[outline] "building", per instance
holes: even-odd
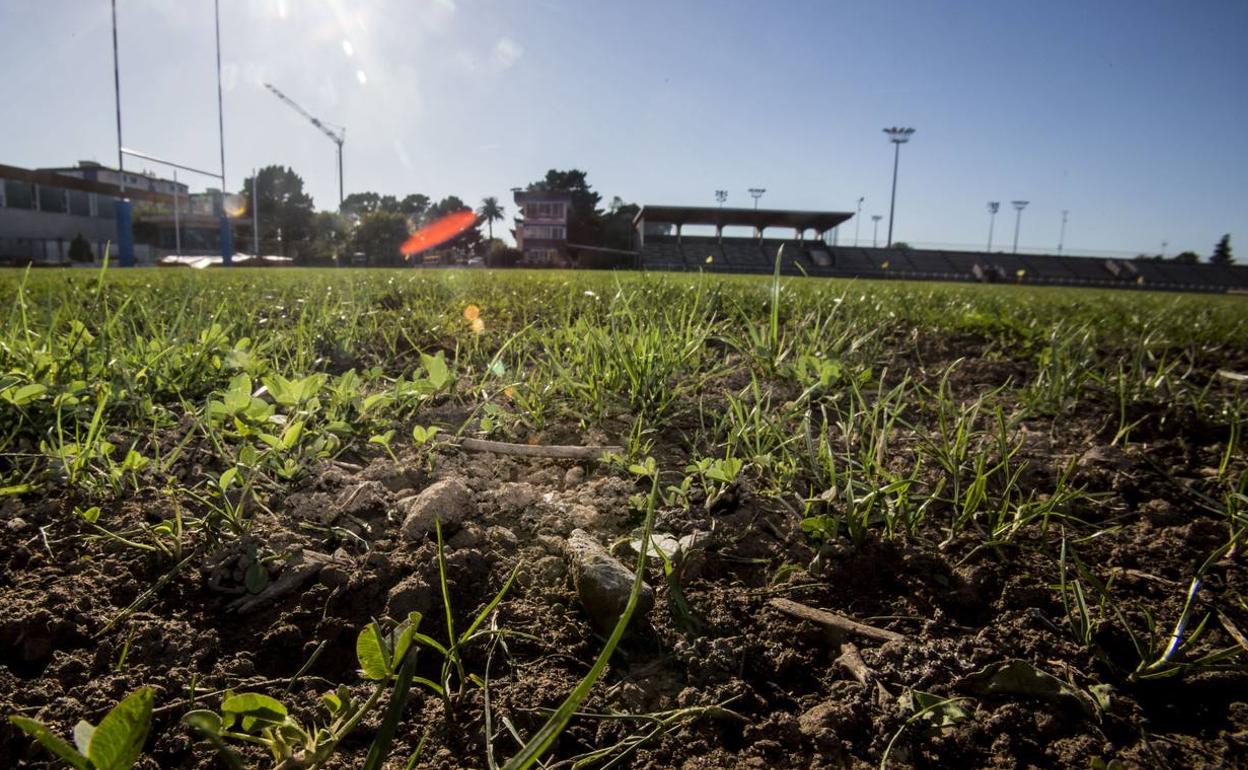
[[[160,257],[176,251],[180,239],[183,254],[221,254],[221,217],[227,213],[222,192],[213,189],[201,194],[190,194],[187,185],[144,173],[125,171],[123,191],[119,171],[85,160],[75,167],[31,170],[0,164],[0,264],[70,265],[70,245],[80,236],[88,245],[91,259],[80,264],[98,264],[110,243],[112,259],[116,261],[120,240],[116,207],[119,200],[130,200],[133,211],[134,252],[136,264],[154,264]],[[240,229],[250,232],[250,222],[234,218],[230,225],[233,240],[237,241]]]
[[[568,221],[571,205],[571,193],[564,191],[527,191],[516,188],[513,192],[513,198],[520,216],[515,219],[515,236],[518,249],[524,254],[523,262],[530,265],[553,266],[567,265],[568,259]]]
[[[94,161],[79,161],[75,167],[45,168],[37,170],[105,184],[121,188],[123,173]],[[159,178],[147,171],[141,172],[126,170],[124,176],[126,191],[139,190],[172,196],[176,194],[186,197],[189,193],[189,187],[184,183]]]

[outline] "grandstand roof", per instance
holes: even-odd
[[[634,226],[645,221],[682,225],[745,226],[758,228],[775,227],[785,227],[803,229],[814,229],[821,232],[832,228],[851,218],[853,212],[828,212],[766,209],[687,206],[644,205],[634,218]]]

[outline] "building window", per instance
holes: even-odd
[[[110,219],[115,218],[115,198],[102,194],[97,196],[97,216],[101,218]]]
[[[525,217],[535,219],[556,219],[561,220],[566,218],[566,204],[562,203],[540,202],[533,202],[525,205],[524,209]]]
[[[65,191],[63,189],[44,185],[38,185],[38,191],[39,209],[44,212],[55,213],[64,213],[66,209]]]
[[[26,182],[17,180],[4,180],[5,192],[5,203],[7,207],[12,208],[29,209],[33,208],[33,190],[32,185]]]
[[[549,240],[564,240],[566,237],[566,228],[562,226],[536,225],[525,225],[523,232],[523,236],[530,239]]]
[[[88,193],[80,191],[72,190],[68,192],[69,213],[78,216],[90,216],[90,202]]]

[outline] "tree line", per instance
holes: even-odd
[[[1230,243],[1230,234],[1225,234],[1216,244],[1213,251],[1208,260],[1209,264],[1227,266],[1234,264],[1234,259]],[[1201,255],[1194,251],[1187,250],[1176,255],[1172,259],[1175,263],[1192,265],[1201,263]],[[1139,260],[1162,261],[1166,258],[1162,255],[1139,254],[1135,259]]]
[[[338,210],[316,210],[300,176],[291,168],[271,164],[245,180],[240,194],[250,215],[253,184],[256,192],[261,253],[288,256],[303,264],[326,263],[358,253],[368,255],[371,264],[398,265],[404,262],[398,249],[413,231],[448,214],[471,209],[479,216],[475,224],[443,248],[485,256],[494,264],[513,264],[519,255],[494,234],[494,224],[505,219],[506,209],[495,196],[485,197],[475,209],[453,194],[437,200],[418,192],[401,197],[368,191],[347,194]],[[640,208],[615,196],[604,210],[601,195],[592,189],[585,171],[550,169],[544,177],[526,186],[529,191],[563,190],[571,194],[567,239],[572,243],[626,249],[632,244],[632,220]],[[251,244],[239,244],[245,250]]]

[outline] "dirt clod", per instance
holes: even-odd
[[[402,525],[402,536],[409,541],[422,540],[434,532],[436,523],[440,522],[444,532],[454,529],[473,512],[473,500],[472,493],[460,477],[450,477],[437,482],[425,489],[405,506],[406,515]]]

